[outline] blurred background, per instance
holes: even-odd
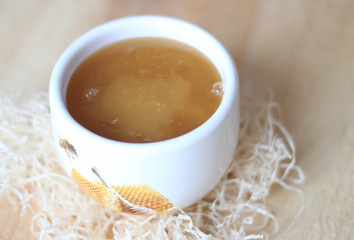
[[[307,200],[304,211],[286,237],[286,239],[354,239],[354,147],[354,1],[350,0],[206,0],[187,1],[157,0],[145,1],[139,0],[111,0],[97,1],[93,0],[59,1],[30,0],[26,1],[15,0],[0,0],[0,88],[4,90],[21,89],[37,91],[42,90],[47,91],[50,76],[53,66],[66,47],[78,37],[90,29],[104,22],[125,16],[145,14],[165,15],[180,18],[191,22],[207,30],[222,42],[232,55],[238,68],[241,86],[251,86],[257,94],[273,93],[273,99],[280,104],[282,121],[293,137],[297,148],[297,162],[303,169],[306,175],[306,183],[299,187],[305,192]],[[274,239],[278,239],[281,234],[290,223],[301,205],[300,196],[274,185],[267,203],[279,220],[282,230]],[[25,233],[29,231],[29,219],[19,218],[15,211],[8,215],[0,218],[0,228]],[[0,203],[3,210],[7,207],[6,203]]]

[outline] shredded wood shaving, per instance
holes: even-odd
[[[15,207],[21,208],[21,215],[32,214],[33,218],[31,228],[33,235],[39,239],[243,239],[267,239],[280,230],[287,232],[291,226],[279,226],[277,218],[267,206],[265,201],[273,184],[278,184],[286,189],[298,192],[304,198],[302,191],[294,186],[304,182],[303,170],[295,163],[295,145],[290,135],[279,119],[279,105],[266,97],[256,94],[249,87],[241,89],[241,124],[238,148],[233,161],[224,177],[210,193],[197,203],[190,207],[165,216],[138,216],[114,212],[100,205],[82,193],[61,167],[52,141],[48,97],[46,92],[0,92],[0,198],[8,198]],[[303,209],[303,204],[293,222]]]

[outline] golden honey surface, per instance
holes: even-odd
[[[82,62],[73,74],[68,85],[66,100],[68,109],[73,118],[83,126],[93,132],[104,137],[125,142],[151,142],[169,139],[185,134],[199,126],[212,116],[220,104],[222,97],[221,78],[216,68],[202,53],[191,47],[176,41],[157,38],[137,38],[114,43],[99,50]]]

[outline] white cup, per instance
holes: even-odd
[[[51,76],[49,94],[53,133],[59,156],[67,172],[84,192],[102,204],[114,210],[119,211],[137,213],[152,213],[163,214],[178,208],[183,208],[196,202],[208,193],[214,187],[224,174],[232,159],[237,144],[239,124],[238,76],[233,60],[223,46],[211,35],[202,29],[190,23],[169,17],[155,16],[133,16],[112,21],[99,26],[84,34],[71,44],[60,57],[54,68]],[[74,120],[69,113],[66,106],[66,91],[71,76],[80,63],[97,50],[111,43],[126,39],[139,37],[159,37],[180,41],[197,49],[210,59],[217,69],[222,79],[224,93],[221,103],[217,110],[205,123],[193,130],[181,136],[164,141],[148,143],[129,143],[112,140],[97,135],[86,129]]]

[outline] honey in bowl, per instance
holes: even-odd
[[[124,142],[140,143],[161,141],[177,137],[189,132],[201,125],[213,115],[220,104],[222,97],[222,80],[216,68],[210,60],[196,49],[178,41],[160,38],[135,38],[117,42],[103,48],[94,53],[81,63],[72,75],[68,86],[66,98],[68,111],[76,121],[89,130],[103,137]]]

